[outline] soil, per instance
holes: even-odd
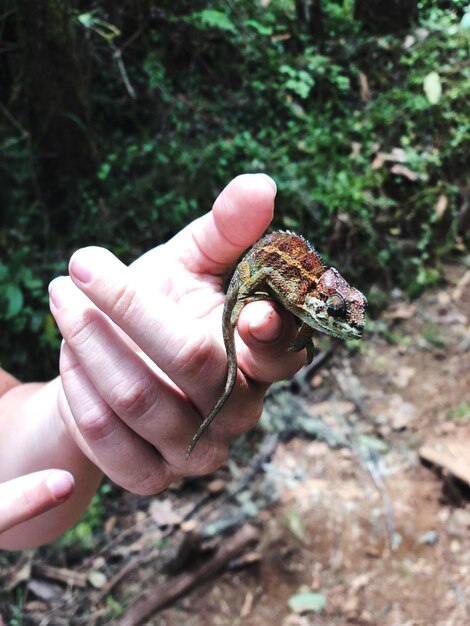
[[[29,555],[15,555],[3,569],[4,592],[0,612],[6,624],[114,624],[141,592],[159,593],[156,583],[193,572],[196,565],[211,558],[214,549],[229,538],[234,529],[248,523],[258,529],[259,541],[216,577],[203,582],[196,579],[194,589],[143,623],[161,626],[306,626],[321,625],[448,626],[470,624],[470,271],[460,264],[447,267],[445,284],[410,304],[398,291],[391,294],[391,306],[373,323],[361,347],[337,347],[324,367],[306,370],[285,393],[292,411],[323,424],[315,439],[300,430],[281,436],[258,429],[236,446],[227,465],[210,478],[186,481],[151,499],[134,496],[114,488],[103,497],[107,511],[90,548],[79,543],[65,549],[59,542]],[[59,581],[57,573],[68,568],[83,576],[70,585]],[[302,600],[308,603],[296,612],[294,602]],[[57,568],[47,575],[44,564]]]

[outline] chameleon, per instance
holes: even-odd
[[[295,316],[299,328],[297,336],[286,350],[295,352],[306,349],[307,355],[306,365],[312,362],[314,351],[312,332],[318,331],[343,339],[361,339],[365,321],[366,298],[358,289],[351,287],[335,268],[327,266],[315,249],[305,238],[288,231],[276,231],[262,237],[247,253],[237,265],[228,287],[222,317],[222,333],[227,356],[227,370],[225,386],[221,395],[197,430],[190,443],[186,453],[188,459],[201,436],[223,407],[233,390],[237,375],[237,356],[235,346],[235,330],[242,308],[249,302],[266,299],[275,301]]]

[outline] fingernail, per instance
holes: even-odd
[[[69,264],[69,270],[70,274],[74,276],[78,281],[84,284],[91,282],[93,278],[93,274],[91,270],[87,261],[87,252],[84,250],[79,250],[73,254]]]
[[[49,474],[46,479],[46,484],[50,492],[57,501],[63,500],[71,494],[75,485],[74,477],[71,473],[64,470],[57,470],[59,471],[54,471]]]
[[[64,281],[70,280],[66,277],[62,276],[56,278],[50,283],[48,288],[50,299],[52,303],[56,309],[60,309],[63,305],[64,301],[63,294],[64,296],[65,286]]]
[[[274,191],[275,196],[277,192],[277,186],[275,182],[271,177],[264,173],[260,173],[257,175],[262,176],[270,183],[270,184]]]

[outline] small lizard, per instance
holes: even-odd
[[[295,316],[300,327],[296,338],[287,349],[293,351],[307,350],[307,364],[312,361],[314,349],[312,335],[314,330],[344,339],[361,338],[365,320],[366,299],[360,291],[350,286],[334,267],[328,268],[310,243],[302,237],[290,232],[276,231],[263,237],[252,247],[237,266],[228,287],[222,318],[223,337],[227,355],[227,375],[224,391],[198,429],[191,441],[186,453],[187,460],[201,436],[222,408],[233,390],[237,374],[237,356],[235,346],[235,330],[241,310],[246,303],[265,299],[274,300]]]

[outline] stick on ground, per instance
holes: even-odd
[[[225,540],[211,559],[192,572],[185,573],[175,578],[149,588],[137,598],[118,622],[116,626],[137,626],[156,613],[223,569],[234,558],[254,541],[258,538],[258,532],[254,527],[247,525],[242,528],[232,537]]]

